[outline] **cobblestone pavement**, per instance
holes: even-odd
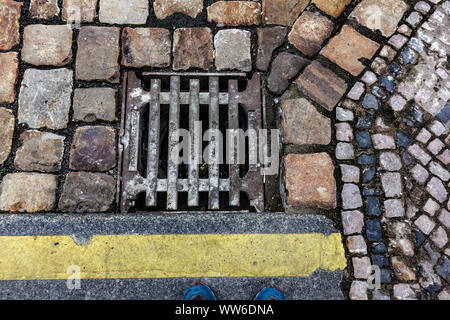
[[[36,0],[26,1],[0,0],[0,213],[119,213],[120,155],[124,114],[119,107],[124,100],[126,73],[132,71],[185,72],[245,72],[249,80],[256,71],[261,74],[266,128],[280,128],[281,168],[274,180],[279,189],[274,204],[266,211],[281,211],[294,214],[318,214],[327,217],[341,233],[347,264],[340,286],[345,298],[356,300],[421,299],[450,299],[450,81],[448,74],[450,0],[263,0],[259,1],[143,0]],[[376,288],[371,287],[373,272],[381,284]]]

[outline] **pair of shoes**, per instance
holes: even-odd
[[[184,295],[182,300],[217,300],[212,290],[208,286],[201,284],[196,284],[188,289]],[[278,290],[274,288],[264,288],[257,294],[254,300],[286,300],[284,294]]]

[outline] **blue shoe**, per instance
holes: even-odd
[[[255,300],[286,300],[286,299],[283,293],[276,289],[272,288],[264,288],[258,293],[254,299]]]
[[[184,295],[182,300],[217,300],[212,290],[207,286],[202,284],[198,284],[191,287],[186,291]]]

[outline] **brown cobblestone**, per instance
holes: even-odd
[[[333,29],[333,23],[325,17],[311,12],[305,11],[297,20],[293,26],[291,31],[288,36],[289,42],[293,44],[297,49],[306,55],[311,56],[315,55],[321,48],[324,41],[330,36]]]
[[[59,10],[58,1],[56,0],[31,0],[30,8],[29,10],[29,14],[30,18],[50,19],[55,16],[59,14]]]
[[[320,53],[327,58],[355,76],[359,75],[364,70],[365,66],[361,63],[359,59],[364,58],[371,59],[379,47],[379,44],[365,37],[351,27],[346,25],[341,30],[339,34],[332,38],[325,48]]]
[[[55,175],[34,173],[12,173],[14,174],[9,174],[4,177],[0,187],[0,211],[17,212],[26,212],[31,213],[41,211],[51,211],[54,207],[56,199],[57,178]]]
[[[4,163],[8,157],[11,151],[12,142],[13,138],[14,131],[15,119],[13,112],[11,110],[4,108],[0,108],[0,142],[1,140],[0,147],[0,166]]]
[[[277,27],[259,28],[257,29],[258,43],[258,48],[256,65],[257,69],[263,71],[267,71],[269,66],[272,55],[276,48],[282,45],[285,39],[288,30],[286,27],[276,26]]]
[[[219,1],[214,3],[207,8],[208,20],[217,23],[219,27],[224,26],[244,26],[259,25],[261,18],[261,6],[258,2],[250,1]]]
[[[174,35],[173,56],[174,54],[173,69],[176,70],[187,70],[191,68],[199,68],[205,70],[209,70],[214,64],[214,50],[212,34],[211,30],[208,28],[181,28],[175,30]]]
[[[96,11],[98,0],[64,0],[62,15],[62,21],[83,22],[93,22],[96,15]]]
[[[70,162],[69,166],[71,170],[104,171],[110,170],[116,166],[116,143],[115,130],[109,127],[103,126],[87,126],[78,128],[75,133],[70,153]]]
[[[325,12],[327,14],[335,18],[339,17],[345,9],[345,7],[352,1],[350,0],[313,0],[312,2],[321,10]]]
[[[299,77],[296,81],[296,83],[300,91],[331,112],[345,93],[347,88],[347,83],[330,70],[324,67],[318,62],[315,61],[309,65]]]
[[[120,54],[119,50],[119,28],[111,27],[95,27],[89,26],[80,28],[78,39],[78,50],[76,60],[76,78],[80,80],[85,80],[89,81],[96,80],[105,80],[114,83],[118,83],[120,77],[118,59]]]
[[[37,66],[43,65],[64,66],[72,61],[72,31],[67,25],[47,25],[35,24],[33,25],[29,25],[24,29],[22,55],[22,59],[28,63]]]
[[[0,50],[10,50],[15,46],[19,44],[19,21],[21,14],[21,10],[23,3],[10,0],[5,0],[0,2]]]
[[[64,151],[64,141],[65,137],[49,133],[34,130],[30,130],[22,133],[20,137],[21,142],[21,146],[17,151],[14,164],[17,169],[25,171],[56,172],[60,169]]]
[[[14,102],[16,98],[16,86],[18,79],[19,67],[19,63],[16,52],[10,52],[6,53],[0,53],[0,72],[1,76],[0,83],[0,104],[10,104]]]
[[[195,19],[199,13],[203,11],[203,0],[155,0],[154,4],[153,2],[154,11],[158,19],[163,19],[176,13],[181,13],[189,16]]]
[[[314,144],[323,145],[328,145],[331,141],[331,120],[327,117],[320,114],[316,109],[308,100],[301,98],[302,99],[283,100],[281,104],[282,108],[282,121],[283,139],[284,143],[299,145],[310,145]]]
[[[319,153],[315,154],[290,154],[284,157],[285,173],[285,184],[287,195],[286,203],[290,206],[313,207],[317,207],[327,209],[332,209],[336,207],[336,182],[334,176],[334,166],[330,156],[326,153]]]
[[[122,33],[122,64],[126,66],[140,68],[148,66],[149,67],[164,68],[170,66],[171,39],[169,30],[158,28],[133,28],[125,27]]]
[[[263,0],[263,23],[268,24],[275,24],[280,25],[291,26],[295,21],[301,12],[307,7],[311,0]]]

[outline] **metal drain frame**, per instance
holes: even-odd
[[[179,73],[143,72],[142,76],[170,76],[170,92],[161,92],[161,79],[151,79],[151,91],[145,91],[142,82],[134,72],[127,72],[124,76],[124,86],[119,143],[119,157],[118,204],[121,212],[126,213],[135,205],[137,196],[145,191],[146,197],[146,207],[156,206],[157,192],[167,192],[167,211],[177,212],[178,192],[188,192],[188,206],[196,207],[199,192],[208,192],[208,210],[218,212],[219,208],[219,192],[230,192],[230,206],[240,206],[240,192],[246,192],[251,206],[258,212],[264,211],[264,178],[261,173],[262,161],[258,158],[258,164],[249,164],[247,175],[241,179],[239,175],[239,165],[229,165],[229,178],[225,179],[219,178],[219,165],[210,165],[208,179],[198,179],[198,168],[188,167],[189,179],[178,179],[178,166],[169,160],[167,179],[158,179],[160,119],[159,114],[162,100],[169,104],[169,152],[175,141],[171,141],[171,131],[179,127],[180,100],[189,104],[189,133],[193,135],[192,121],[198,120],[199,104],[209,104],[209,128],[218,128],[219,116],[219,104],[227,104],[229,108],[228,115],[228,129],[239,129],[238,114],[240,104],[245,107],[248,117],[248,128],[255,130],[259,140],[259,131],[262,127],[261,88],[261,81],[259,73],[255,72],[251,80],[248,80],[246,90],[238,92],[238,79],[229,79],[227,93],[219,92],[219,77],[246,77],[241,73]],[[149,109],[149,124],[147,170],[146,179],[141,175],[138,168],[139,146],[141,139],[141,116],[147,105]],[[194,77],[209,77],[209,92],[199,92],[199,80]],[[180,92],[180,77],[190,77],[190,92]],[[211,143],[213,153],[218,148],[217,144]],[[259,149],[259,142],[255,148]]]

